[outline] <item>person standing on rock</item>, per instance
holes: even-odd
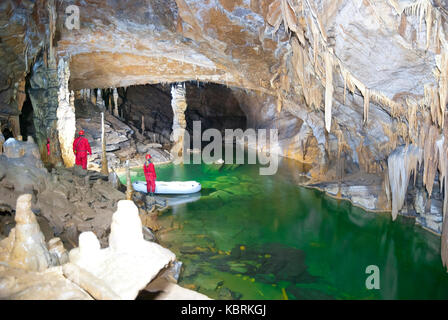
[[[50,156],[50,140],[51,139],[47,138],[47,145],[46,143],[47,151],[47,155]]]
[[[143,166],[145,178],[147,183],[147,192],[151,194],[151,196],[153,196],[156,188],[155,184],[157,176],[156,175],[154,164],[152,162],[150,153],[145,156],[146,160],[144,166]]]
[[[88,141],[84,136],[85,133],[84,130],[80,130],[79,133],[79,137],[74,140],[73,147],[73,151],[76,157],[76,165],[82,166],[83,170],[87,170],[87,153],[92,156],[92,153],[90,145]]]

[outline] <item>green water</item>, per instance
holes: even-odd
[[[326,196],[321,192],[297,186],[299,169],[294,161],[283,160],[278,173],[273,176],[260,176],[258,165],[226,166],[219,169],[213,165],[165,165],[156,167],[158,179],[163,181],[182,180],[196,180],[203,185],[200,200],[172,207],[162,213],[157,222],[166,229],[173,230],[160,233],[161,244],[176,253],[178,259],[184,263],[179,284],[198,291],[216,299],[448,299],[448,274],[443,269],[440,257],[440,238],[414,225],[413,219],[399,217],[396,222],[391,221],[390,214],[369,213],[353,206],[349,202],[335,200]],[[367,290],[365,283],[368,276],[365,272],[368,265],[378,265],[380,272],[380,290]],[[135,171],[132,179],[144,180],[142,172]]]

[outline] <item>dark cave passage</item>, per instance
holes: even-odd
[[[14,136],[13,135],[13,134],[10,128],[7,127],[3,129],[2,132],[3,135],[5,139],[5,141]]]
[[[186,94],[187,108],[185,112],[186,126],[187,131],[192,135],[194,121],[201,121],[201,131],[213,128],[219,130],[224,134],[224,129],[241,129],[245,130],[247,127],[247,119],[245,114],[242,110],[238,101],[234,95],[232,89],[219,84],[196,82],[186,82]],[[134,127],[145,130],[144,135],[148,137],[151,141],[162,144],[166,144],[170,143],[170,136],[172,132],[173,120],[173,110],[171,104],[172,99],[171,94],[171,84],[157,84],[155,85],[147,85],[133,86],[124,91],[124,103],[121,105],[122,115],[125,121],[131,123]]]
[[[23,141],[27,141],[29,136],[32,136],[34,139],[36,133],[34,125],[33,118],[34,113],[32,104],[29,96],[27,92],[25,103],[24,101],[21,113],[19,117],[20,129],[20,134],[22,135]]]

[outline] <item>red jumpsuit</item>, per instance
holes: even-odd
[[[149,163],[149,165],[144,164],[143,168],[144,170],[145,177],[147,184],[147,191],[148,193],[153,192],[155,192],[156,185],[155,187],[156,178],[157,178],[155,170],[154,165],[153,163]]]
[[[88,141],[85,137],[81,136],[74,140],[73,146],[73,150],[75,154],[76,158],[76,165],[80,165],[85,171],[87,168],[87,151],[90,155],[92,154],[90,145]]]

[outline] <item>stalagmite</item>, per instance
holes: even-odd
[[[134,191],[132,185],[131,177],[130,173],[129,160],[127,160],[126,163],[126,200],[132,200],[132,196]]]
[[[331,131],[332,106],[334,89],[333,84],[333,64],[331,52],[327,51],[325,54],[325,66],[326,78],[325,101],[325,124],[327,132]]]
[[[403,206],[407,190],[410,177],[412,173],[416,174],[418,167],[422,161],[422,150],[416,146],[412,145],[398,147],[388,156],[388,173],[390,186],[390,190],[392,202],[392,219],[395,220],[398,214],[398,212]]]
[[[144,134],[145,130],[145,119],[144,115],[142,115],[141,122],[141,126],[142,134]]]
[[[15,217],[16,225],[14,229],[10,232],[9,238],[12,243],[12,247],[6,260],[10,266],[31,271],[44,271],[51,265],[51,258],[46,244],[44,235],[41,231],[35,215],[31,210],[31,206],[32,194],[25,194],[18,197],[16,207],[16,213]]]
[[[75,163],[75,157],[72,149],[75,136],[76,126],[76,122],[74,102],[74,92],[69,93],[68,84],[70,76],[69,63],[60,58],[58,65],[58,76],[59,88],[58,95],[57,122],[58,138],[60,145],[63,162],[66,167],[72,167]]]
[[[101,132],[102,152],[102,164],[101,173],[108,176],[109,174],[107,158],[106,149],[105,127],[104,122],[104,112],[102,112],[101,115]]]

